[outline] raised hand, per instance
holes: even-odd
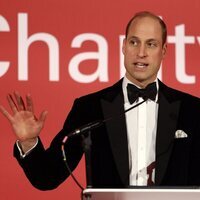
[[[43,111],[40,115],[41,116],[37,119],[34,113],[33,104],[33,103],[32,99],[30,95],[26,95],[26,104],[25,104],[23,99],[18,92],[14,92],[14,95],[9,94],[7,97],[8,102],[12,111],[11,115],[1,104],[0,106],[0,110],[3,114],[9,121],[17,138],[20,142],[23,146],[23,144],[27,145],[31,147],[32,145],[36,140],[36,139],[39,135],[44,125],[45,120],[47,115],[47,111]]]

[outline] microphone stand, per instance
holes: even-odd
[[[122,116],[127,112],[144,103],[147,99],[145,99],[145,100],[133,106],[126,110],[122,113],[120,115],[111,117],[107,119],[102,120],[98,120],[91,123],[89,123],[73,131],[64,137],[61,148],[62,150],[63,155],[63,159],[67,168],[77,185],[81,188],[81,189],[83,193],[83,188],[76,179],[73,174],[71,170],[68,165],[65,153],[64,146],[68,138],[69,137],[73,137],[79,135],[81,135],[82,139],[83,150],[85,154],[86,168],[86,174],[87,188],[92,188],[92,177],[91,158],[91,148],[92,144],[91,135],[91,130],[92,130],[113,119],[118,118]],[[92,199],[90,194],[86,194],[85,197],[88,200]]]
[[[86,170],[86,174],[87,188],[92,188],[92,176],[91,161],[91,148],[92,144],[91,135],[91,130],[88,130],[87,134],[83,134],[81,135],[83,140],[82,142],[83,148],[85,154]]]

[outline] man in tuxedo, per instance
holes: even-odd
[[[198,117],[200,113],[200,101],[198,98],[171,88],[167,86],[157,79],[157,74],[167,49],[166,39],[167,37],[167,31],[165,23],[159,17],[152,13],[148,12],[140,12],[133,17],[128,24],[126,30],[126,36],[123,42],[124,63],[126,70],[125,76],[114,85],[97,92],[76,99],[62,129],[53,140],[49,148],[45,150],[39,137],[41,131],[47,114],[44,110],[38,119],[34,116],[32,98],[27,94],[26,106],[19,93],[14,93],[14,97],[8,94],[8,102],[14,114],[10,114],[3,106],[0,106],[0,110],[9,120],[18,139],[14,148],[14,154],[29,180],[36,187],[42,190],[54,189],[64,181],[70,174],[65,165],[62,154],[61,149],[62,142],[66,135],[70,133],[74,130],[84,125],[97,120],[106,120],[101,125],[91,130],[91,179],[92,187],[99,188],[123,188],[131,186],[146,186],[150,185],[163,186],[191,186],[200,184],[200,125]],[[72,171],[76,168],[84,152],[82,145],[82,135],[78,134],[77,136],[69,137],[64,146],[67,163]],[[141,102],[140,105],[125,113],[125,110]]]

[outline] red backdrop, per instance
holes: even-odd
[[[95,91],[112,84],[123,75],[123,58],[121,52],[121,43],[127,22],[134,13],[143,10],[150,10],[163,17],[168,25],[168,52],[160,72],[160,78],[168,85],[200,97],[200,72],[199,68],[200,62],[200,28],[199,24],[200,14],[200,0],[191,1],[143,0],[120,0],[114,1],[74,0],[70,1],[62,0],[28,0],[0,0],[0,103],[9,109],[6,100],[6,95],[17,89],[23,96],[27,93],[31,93],[35,103],[35,109],[37,116],[43,108],[49,111],[46,124],[40,136],[46,148],[54,136],[61,128],[75,98],[88,93]],[[80,190],[70,178],[55,190],[43,192],[32,187],[12,155],[13,146],[15,139],[9,124],[1,114],[0,116],[0,199],[4,200],[27,199],[32,200],[39,199],[48,200],[80,199]],[[85,175],[84,160],[82,160],[75,173],[79,181],[85,186]]]

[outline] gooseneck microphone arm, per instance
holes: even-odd
[[[100,126],[107,122],[116,118],[120,118],[122,116],[127,112],[142,104],[146,101],[148,100],[143,100],[143,101],[135,105],[124,111],[124,112],[117,116],[112,117],[102,120],[97,120],[93,122],[87,123],[89,124],[84,125],[77,129],[76,129],[68,134],[67,137],[71,137],[83,134],[86,132],[87,132]]]

